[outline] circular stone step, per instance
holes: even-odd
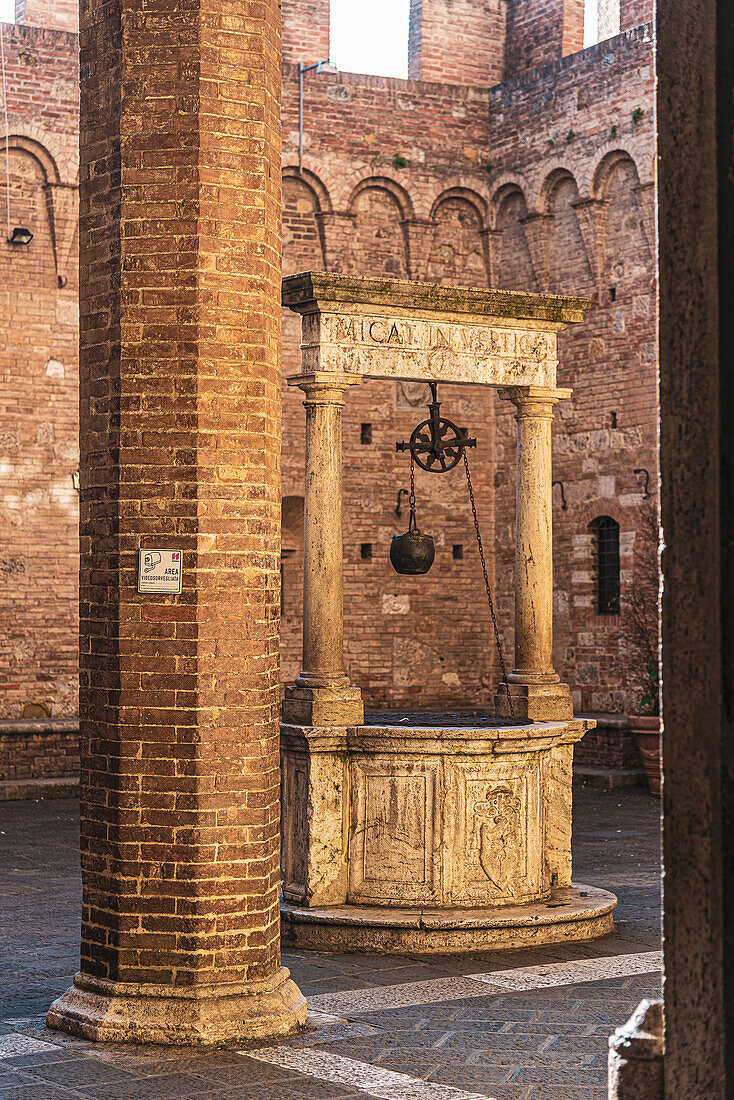
[[[529,904],[488,908],[389,908],[349,905],[312,909],[281,903],[283,946],[349,953],[401,954],[406,953],[448,953],[495,950],[590,940],[611,932],[617,899],[611,892],[575,883],[572,887],[554,889],[547,900]]]

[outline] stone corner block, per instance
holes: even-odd
[[[523,684],[511,683],[509,687],[514,718],[536,721],[566,721],[573,718],[573,700],[567,685],[559,683],[547,685]],[[495,699],[495,706],[497,714],[503,717],[511,717],[507,696],[508,686],[504,683],[499,683]]]
[[[324,727],[334,726],[341,727],[361,725],[364,721],[364,706],[360,690],[354,687],[348,687],[340,689],[324,689],[295,686],[287,689],[282,705],[282,719],[284,723],[301,726]]]
[[[608,1094],[609,1100],[663,1100],[663,1057],[664,1051],[663,1028],[663,1001],[642,1000],[628,1021],[617,1029],[609,1040],[609,1053]]]

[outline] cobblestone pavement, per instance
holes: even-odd
[[[604,1100],[607,1037],[644,996],[659,996],[659,846],[659,804],[643,790],[581,791],[575,794],[575,878],[614,891],[619,899],[615,934],[585,945],[447,957],[383,957],[305,953],[283,956],[313,1010],[308,1027],[296,1037],[266,1048],[240,1043],[229,1049],[203,1052],[157,1047],[97,1046],[45,1029],[44,1014],[52,999],[67,988],[77,964],[80,898],[76,803],[70,801],[0,803],[0,1100],[197,1100],[206,1097],[276,1100],[366,1100],[370,1097],[405,1100]]]

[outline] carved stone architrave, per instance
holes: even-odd
[[[534,213],[520,219],[525,235],[539,290],[543,291],[547,290],[550,280],[550,268],[552,241],[552,232],[554,219],[553,215]]]
[[[656,211],[655,206],[656,190],[654,181],[639,185],[634,188],[641,214],[644,232],[653,258],[656,253]]]
[[[609,202],[604,200],[588,198],[572,204],[583,240],[595,288],[601,301],[601,284],[604,272],[604,264],[608,219]]]
[[[529,384],[539,386],[554,385],[556,375],[557,353],[555,332],[538,325],[520,323],[510,328],[499,322],[495,325],[472,324],[457,318],[438,319],[408,318],[392,311],[354,309],[348,312],[324,313],[315,319],[313,329],[305,318],[301,348],[303,366],[321,374],[332,373],[354,378],[367,377],[423,380],[427,377],[446,382],[484,382],[501,385]]]

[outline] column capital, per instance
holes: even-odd
[[[571,397],[573,390],[569,388],[543,387],[531,386],[511,386],[499,387],[497,391],[500,399],[511,401],[522,415],[534,415],[542,416],[547,409],[552,409],[557,402]]]
[[[362,383],[362,377],[358,375],[350,375],[324,371],[318,371],[313,373],[294,376],[286,380],[289,386],[301,388],[305,394],[308,403],[344,405],[344,394],[349,387]]]

